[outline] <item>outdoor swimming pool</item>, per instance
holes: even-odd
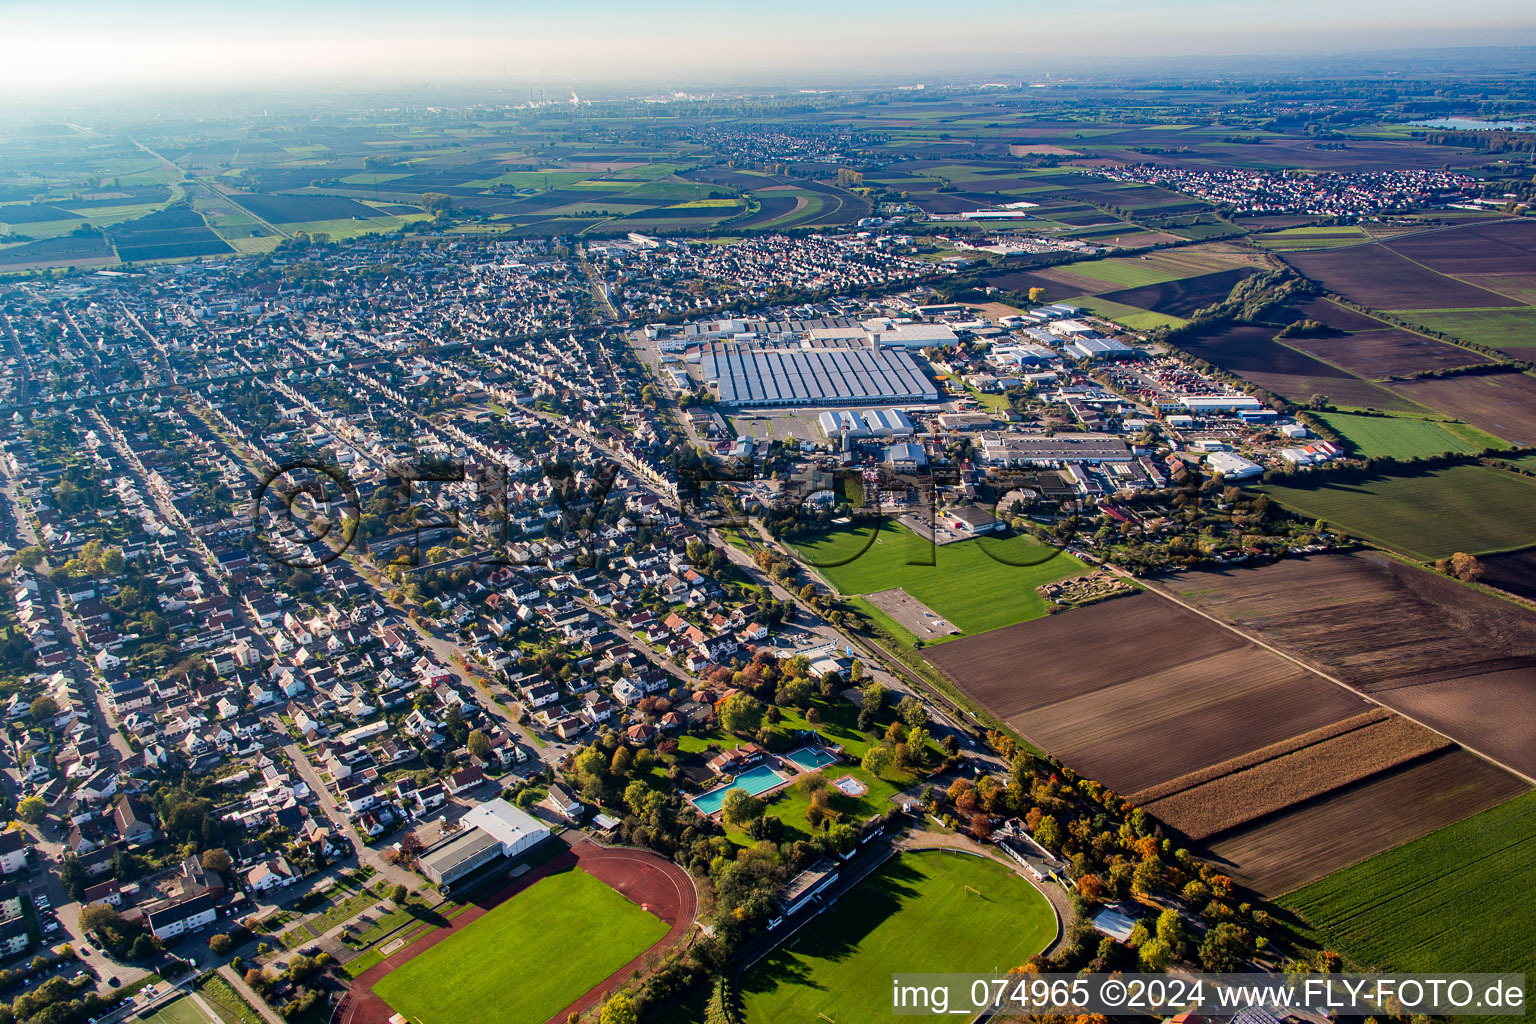
[[[786,759],[792,762],[804,771],[814,771],[836,762],[839,757],[823,748],[806,746],[784,755]]]
[[[756,796],[781,784],[786,781],[786,777],[767,766],[759,766],[736,777],[733,783],[717,787],[690,800],[705,815],[717,813],[721,808],[727,792],[732,789],[745,789],[749,794]]]

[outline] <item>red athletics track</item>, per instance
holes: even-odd
[[[394,1012],[371,988],[388,973],[453,935],[495,907],[547,876],[577,865],[671,926],[663,938],[551,1018],[548,1024],[562,1024],[571,1013],[584,1011],[599,1001],[603,994],[627,981],[632,972],[650,962],[685,935],[697,913],[697,895],[692,880],[682,868],[652,852],[626,848],[606,848],[583,838],[572,848],[498,890],[473,898],[473,905],[443,926],[401,948],[354,980],[338,1014],[339,1024],[387,1024]]]

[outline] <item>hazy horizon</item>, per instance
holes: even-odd
[[[1454,9],[1418,0],[1302,1],[1280,9],[1239,9],[1209,0],[1186,0],[1161,6],[1128,0],[1095,0],[1072,7],[988,2],[959,13],[905,3],[828,7],[793,0],[772,10],[722,11],[698,0],[641,8],[600,0],[576,15],[452,0],[429,11],[393,0],[367,5],[351,0],[318,6],[282,0],[256,10],[225,5],[188,7],[159,0],[127,7],[91,0],[19,0],[0,8],[6,31],[0,86],[9,102],[109,90],[318,86],[362,89],[428,82],[513,88],[535,82],[628,82],[638,87],[760,82],[841,83],[857,77],[918,78],[926,74],[1033,75],[1080,65],[1238,55],[1281,57],[1397,49],[1536,44],[1536,8],[1514,0],[1473,0]]]

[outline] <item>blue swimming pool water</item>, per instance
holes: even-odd
[[[704,814],[713,814],[721,809],[726,793],[731,789],[744,789],[750,794],[754,796],[780,785],[786,778],[778,772],[766,766],[759,766],[736,777],[733,783],[721,786],[693,798],[691,802]]]
[[[783,756],[805,771],[814,771],[835,762],[837,757],[823,748],[813,747],[802,747]]]

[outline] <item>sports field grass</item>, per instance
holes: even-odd
[[[786,944],[748,970],[739,983],[746,1024],[818,1024],[825,1019],[841,1024],[890,1021],[892,972],[985,972],[1016,967],[1051,943],[1056,931],[1055,915],[1045,897],[1011,870],[993,861],[942,850],[899,854]]]
[[[1529,793],[1327,877],[1279,899],[1282,906],[1303,916],[1331,944],[1363,966],[1396,971],[1515,972],[1536,975],[1536,945],[1529,940],[1536,931],[1536,901],[1529,896],[1536,881],[1536,793]]]
[[[1536,480],[1483,466],[1455,466],[1411,476],[1384,476],[1349,482],[1324,482],[1314,486],[1263,485],[1260,489],[1277,503],[1310,518],[1321,518],[1355,535],[1424,560],[1445,557],[1459,551],[1477,554],[1523,547],[1536,542],[1536,521],[1530,514],[1536,503]]]
[[[1505,443],[1468,424],[1439,422],[1406,417],[1376,417],[1339,413],[1317,413],[1318,417],[1353,445],[1357,454],[1366,458],[1382,456],[1401,458],[1423,457],[1452,452],[1476,453],[1490,447],[1500,448],[1507,447]]]
[[[796,545],[798,552],[844,595],[862,595],[899,587],[969,635],[1046,615],[1048,604],[1034,589],[1040,585],[1084,570],[1083,562],[1064,552],[1055,553],[1023,535],[973,540],[933,547],[900,524],[885,519],[877,536],[869,527],[844,527]]]
[[[1440,309],[1395,311],[1392,316],[1471,343],[1504,349],[1536,349],[1536,307],[1508,307],[1485,309]]]
[[[668,926],[578,867],[541,880],[383,978],[373,990],[393,1008],[417,1024],[446,1024],[483,1019],[491,1007],[506,1007],[515,998],[519,1020],[542,1021],[554,1015],[667,934]]]

